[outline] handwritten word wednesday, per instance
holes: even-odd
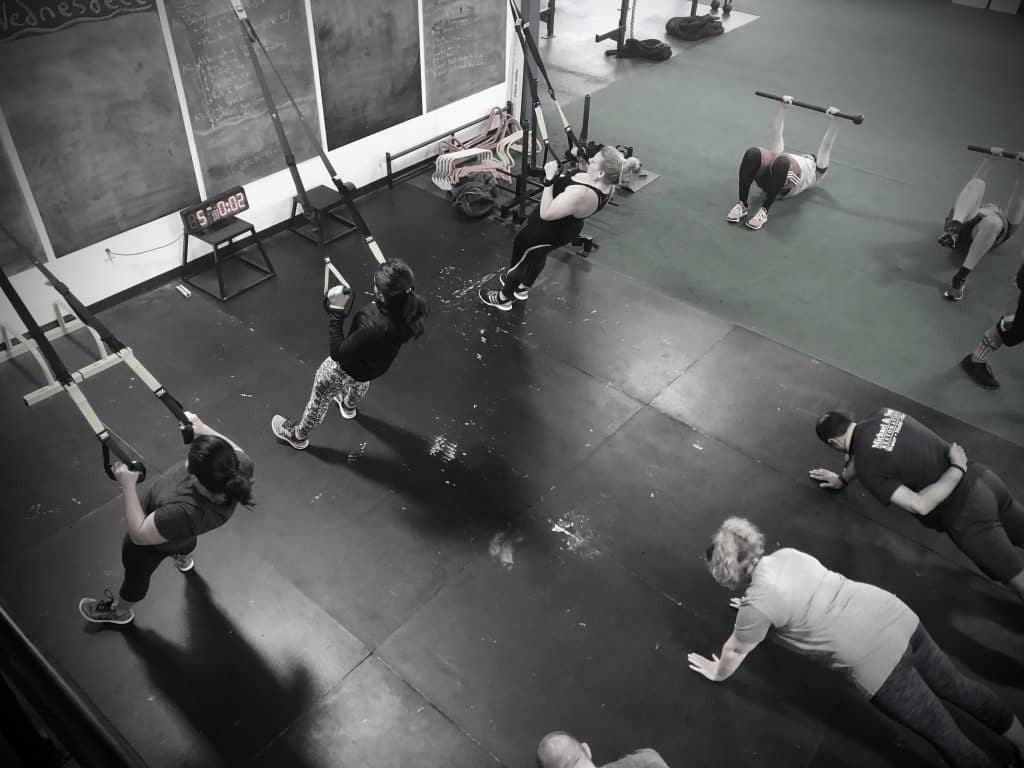
[[[118,15],[155,9],[155,0],[0,0],[0,40],[10,40],[29,35],[55,31],[79,22],[104,20]]]

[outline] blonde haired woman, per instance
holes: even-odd
[[[1024,726],[990,689],[963,676],[933,641],[914,612],[895,595],[871,585],[853,581],[825,568],[816,558],[789,547],[764,555],[764,536],[752,522],[734,516],[726,520],[712,538],[706,554],[710,572],[718,583],[730,589],[745,587],[744,597],[730,601],[738,611],[733,632],[723,647],[720,658],[689,654],[690,669],[717,683],[730,677],[771,629],[781,644],[803,655],[811,656],[846,674],[875,707],[929,741],[953,768],[987,768],[994,765],[987,755],[964,735],[942,702],[952,703],[1012,743],[1018,761],[1024,761]]]
[[[616,187],[626,176],[639,170],[640,164],[636,157],[626,158],[614,147],[602,146],[589,157],[585,169],[573,175],[558,173],[559,163],[550,160],[544,167],[545,177],[541,200],[514,237],[512,258],[509,268],[499,275],[500,290],[479,290],[479,297],[484,304],[503,311],[511,310],[513,298],[523,301],[527,300],[529,290],[544,268],[548,254],[555,249],[569,244],[581,233],[586,219],[603,209],[610,200]]]

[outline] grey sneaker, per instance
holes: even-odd
[[[761,206],[756,213],[745,222],[746,227],[751,230],[760,230],[767,220],[768,216],[768,211]]]
[[[181,573],[186,573],[194,568],[194,560],[190,554],[184,555],[174,555],[173,557],[177,568]]]
[[[308,438],[300,440],[294,436],[294,430],[295,424],[290,420],[276,414],[272,419],[271,425],[274,435],[279,439],[287,443],[297,450],[303,450],[309,446]]]
[[[736,203],[726,216],[726,221],[730,223],[737,223],[747,216],[748,212],[748,206],[741,201]]]
[[[337,395],[333,399],[339,410],[340,414],[343,418],[348,420],[355,419],[357,415],[356,407],[349,407],[341,395]]]
[[[529,297],[529,288],[523,284],[519,284],[513,294],[516,299],[523,301],[527,300]],[[505,272],[503,271],[499,273],[499,281],[503,288],[505,285]]]
[[[115,610],[113,606],[115,599],[109,589],[104,589],[104,599],[100,600],[89,598],[83,598],[78,605],[81,615],[90,622],[99,623],[108,623],[122,625],[132,623],[134,616],[132,609]]]

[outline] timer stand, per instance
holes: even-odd
[[[290,228],[297,234],[321,246],[331,243],[359,229],[354,222],[333,210],[343,204],[344,200],[338,192],[324,185],[320,185],[307,191],[305,201],[297,193],[293,198],[291,216],[293,220],[301,206],[307,221]],[[309,210],[305,209],[308,202]]]
[[[275,276],[276,272],[258,237],[253,225],[238,217],[233,217],[222,224],[203,232],[190,232],[186,226],[183,242],[182,257],[183,281],[196,288],[220,300],[225,301]],[[212,280],[207,279],[200,282],[195,279],[204,269],[185,275],[188,256],[189,237],[194,237],[212,246],[213,250],[213,261],[216,272],[216,293],[213,288]],[[260,273],[257,278],[226,294],[223,270],[224,263],[233,259],[248,266]],[[240,248],[223,255],[222,248],[227,245],[231,245],[236,238],[247,233],[252,236],[252,242]],[[252,246],[256,246],[264,263],[260,264],[244,255],[243,250]]]

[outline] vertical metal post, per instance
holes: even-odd
[[[533,108],[532,96],[525,75],[526,68],[531,65],[525,50],[521,87],[520,123],[524,131],[524,142],[521,168],[516,188],[518,204],[517,209],[520,222],[524,219],[529,191],[529,170],[535,161],[537,146],[536,129],[530,131],[530,121],[524,117],[532,114]],[[522,18],[528,25],[527,31],[535,40],[539,40],[539,0],[521,0],[519,7]]]

